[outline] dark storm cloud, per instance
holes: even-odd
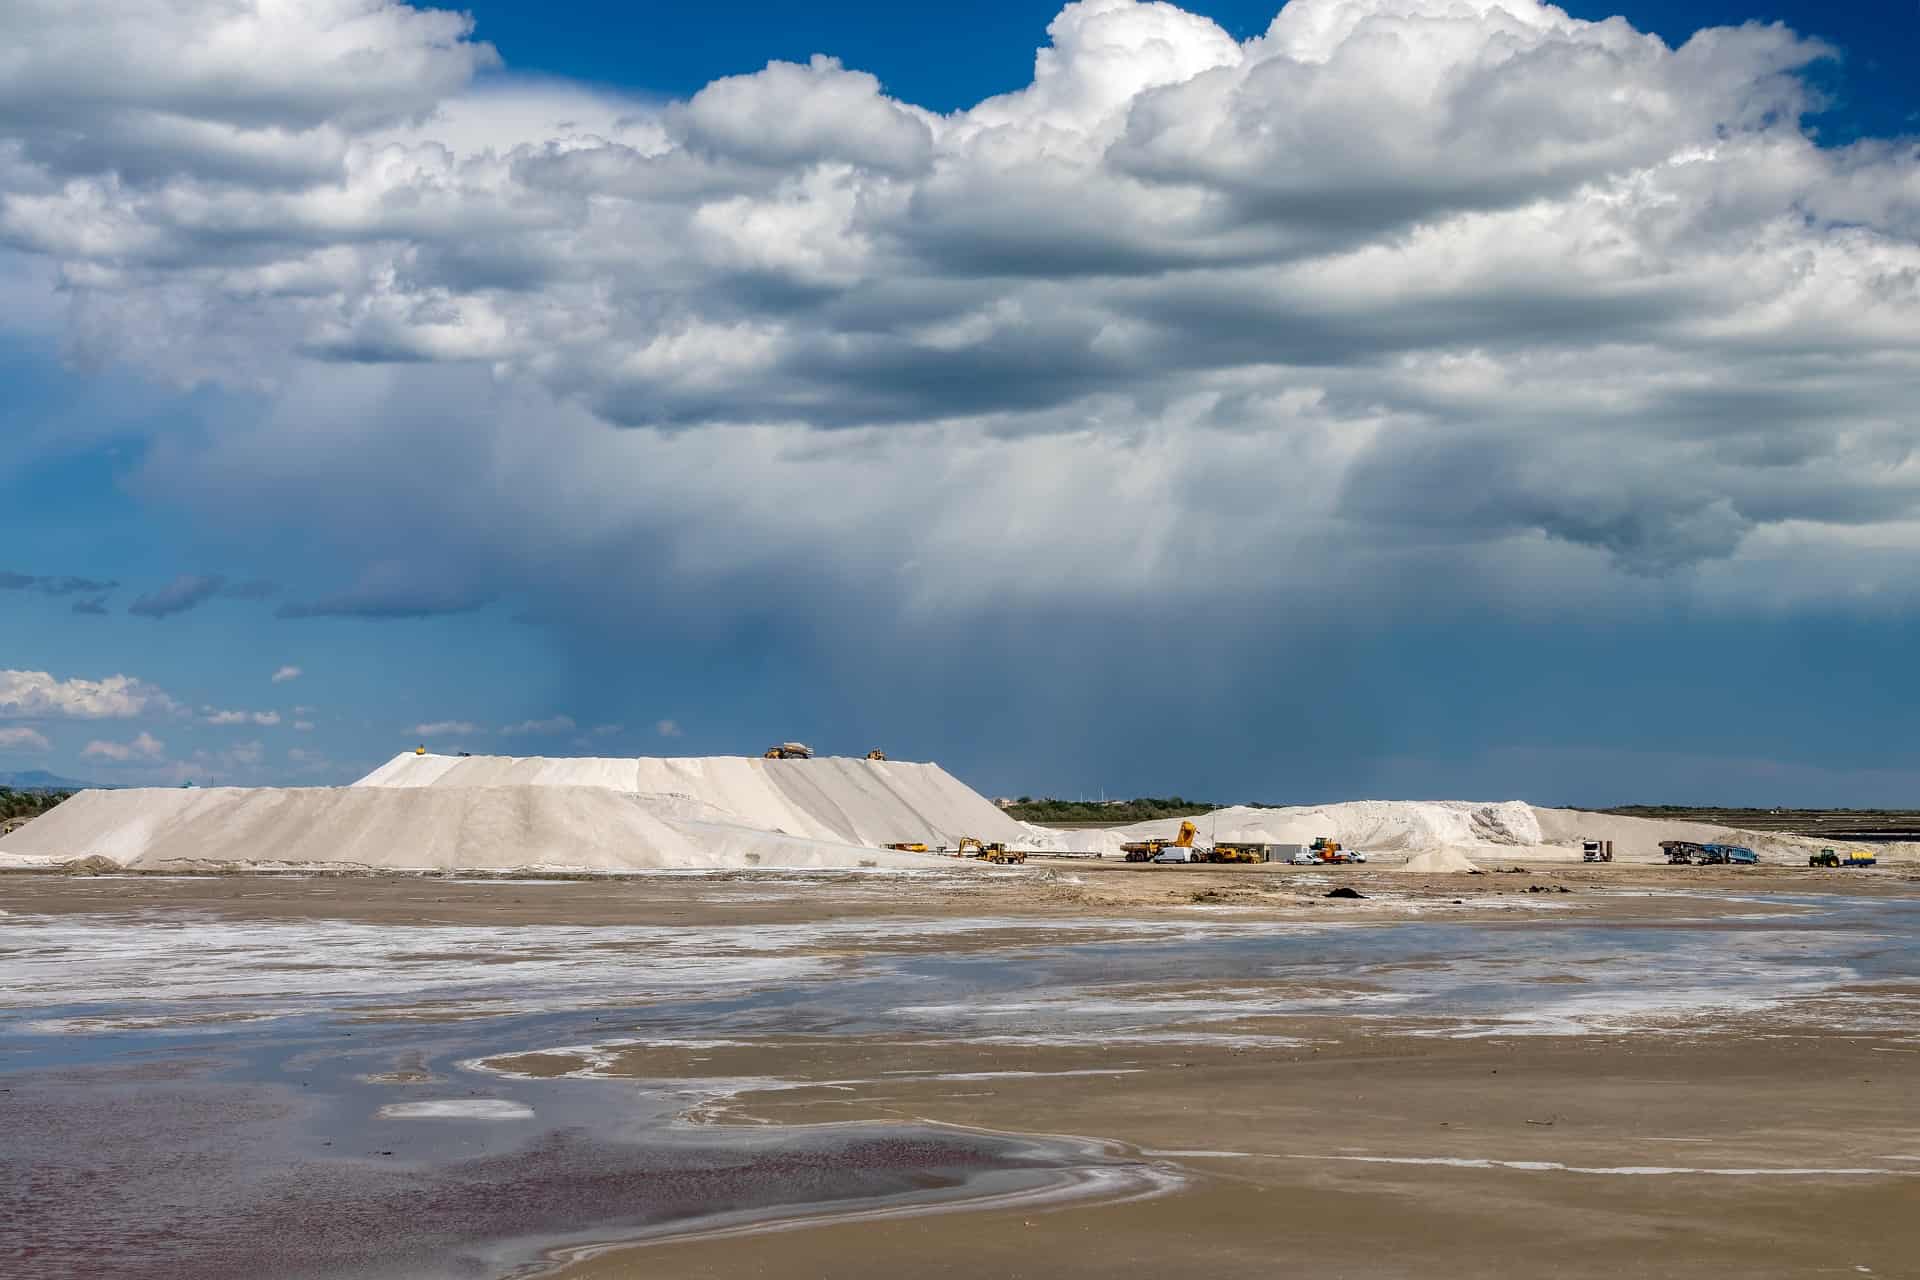
[[[476,612],[494,599],[491,593],[454,588],[423,587],[361,590],[307,602],[289,602],[275,610],[275,616],[284,619],[347,618],[377,621],[419,619]]]
[[[219,576],[181,575],[159,589],[139,596],[127,609],[133,615],[159,619],[190,611],[220,594],[225,584],[225,579]]]
[[[268,598],[277,593],[279,586],[271,581],[256,579],[222,588],[220,594],[223,598],[239,600],[259,600]]]
[[[98,594],[116,589],[120,584],[116,582],[68,576],[40,576],[0,571],[0,590],[30,590],[54,597],[62,597],[80,594]]]

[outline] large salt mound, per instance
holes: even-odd
[[[829,757],[809,760],[772,760],[745,757],[631,758],[450,757],[405,753],[356,782],[355,788],[421,788],[523,786],[552,787],[593,786],[640,794],[681,814],[801,837],[875,847],[896,843],[956,844],[962,835],[1007,842],[1024,841],[1027,829],[936,764]]]
[[[826,867],[974,867],[935,856],[886,851],[886,843],[956,844],[962,834],[1009,841],[1021,839],[1022,827],[937,765],[838,759],[775,761],[739,758],[646,760],[453,757],[406,754],[347,788],[174,789],[83,792],[0,842],[0,865],[40,865],[97,855],[140,870],[172,866],[330,866],[393,869],[564,869],[610,871],[663,868]]]
[[[498,787],[127,790],[82,792],[0,842],[0,865],[31,866],[101,855],[131,869],[325,867],[348,869],[616,871],[665,868],[739,868],[932,867],[964,865],[930,855],[891,852],[661,813],[645,796],[601,787]]]

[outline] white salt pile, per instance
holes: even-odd
[[[722,822],[804,838],[876,847],[899,841],[954,845],[962,835],[1009,842],[1024,839],[1026,828],[936,764],[829,757],[801,761],[735,757],[635,758],[450,757],[407,753],[394,758],[356,783],[357,788],[597,787],[646,796],[653,811],[683,818]]]
[[[934,764],[831,759],[556,760],[419,756],[408,753],[348,788],[146,789],[82,792],[0,842],[0,866],[44,865],[97,856],[132,869],[285,867],[505,871],[598,871],[737,868],[950,868],[977,865],[881,847],[894,842],[955,845],[962,835],[1017,841],[1022,829],[986,800]]]
[[[1400,869],[1407,872],[1437,874],[1479,873],[1480,868],[1458,849],[1440,848],[1416,854],[1407,860]]]
[[[977,868],[978,864],[885,849],[892,842],[953,846],[966,835],[1034,852],[1120,853],[1122,843],[1176,835],[1179,818],[1105,830],[1061,831],[1020,824],[937,765],[860,759],[451,757],[405,753],[346,788],[145,790],[82,793],[0,840],[0,867],[41,866],[94,857],[134,869],[283,867],[608,872],[661,869],[921,867]],[[1661,839],[1740,843],[1755,848],[1765,861],[1801,865],[1821,841],[1708,826],[1501,803],[1368,801],[1313,806],[1224,808],[1196,819],[1202,845],[1217,841],[1307,845],[1323,835],[1389,866],[1405,856],[1409,871],[1464,871],[1480,860],[1516,857],[1578,861],[1582,839],[1610,839],[1617,862],[1662,862]],[[1916,846],[1880,846],[1882,862],[1914,861]]]
[[[1754,848],[1766,862],[1800,865],[1826,841],[1776,833],[1745,832],[1717,826],[1531,806],[1523,802],[1401,801],[1366,800],[1314,806],[1225,808],[1194,818],[1202,845],[1213,841],[1308,845],[1323,836],[1390,865],[1401,853],[1411,857],[1433,851],[1456,851],[1463,859],[1517,857],[1533,860],[1580,861],[1583,839],[1612,840],[1616,862],[1664,863],[1661,840],[1734,843]],[[1115,829],[1066,831],[1029,827],[1025,848],[1063,852],[1092,852],[1115,857],[1122,843],[1174,836],[1182,819],[1165,819]],[[1882,862],[1914,861],[1914,845],[1878,846]]]
[[[1525,803],[1360,801],[1326,805],[1267,808],[1240,806],[1220,809],[1195,819],[1202,845],[1214,841],[1307,845],[1320,836],[1339,840],[1344,847],[1374,852],[1412,852],[1448,846],[1537,845],[1544,840],[1533,810]],[[1035,847],[1116,854],[1122,842],[1174,837],[1182,820],[1169,818],[1106,831],[1060,831],[1028,828]]]

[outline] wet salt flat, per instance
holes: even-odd
[[[1920,979],[1920,901],[1810,897],[1768,901],[1790,911],[1749,920],[1587,924],[1524,914],[1494,923],[1275,923],[1180,915],[1177,919],[871,919],[738,927],[402,926],[145,913],[0,919],[0,1073],[7,1074],[13,1123],[0,1132],[0,1163],[35,1162],[35,1204],[74,1205],[40,1215],[53,1253],[96,1259],[95,1275],[497,1275],[537,1253],[707,1222],[982,1195],[1144,1194],[1178,1177],[1155,1161],[1086,1140],[1022,1139],[909,1125],[717,1126],[717,1102],[789,1084],[777,1076],[620,1080],[614,1062],[625,1047],[696,1050],[804,1036],[867,1042],[1054,1045],[1287,1044],[1338,1018],[1412,1036],[1670,1034],[1766,1023],[1920,1032],[1910,994],[1876,988]],[[216,1244],[286,1211],[290,1193],[303,1213],[372,1215],[393,1247],[374,1259],[322,1227],[275,1241],[288,1255],[222,1254]],[[142,1222],[171,1204],[185,1224],[132,1250],[100,1252],[118,1233],[113,1194]],[[963,1085],[1024,1072],[903,1070],[877,1062],[854,1082],[915,1077]],[[440,1208],[404,1221],[385,1221],[384,1199],[407,1186]],[[106,1148],[125,1176],[106,1202],[84,1191]],[[576,1059],[543,1077],[499,1064],[540,1051]],[[471,1212],[475,1190],[528,1206],[504,1218]],[[196,1183],[172,1174],[186,1147],[205,1167]],[[745,881],[744,894],[822,891]],[[0,1189],[0,1221],[22,1221],[18,1206]]]
[[[249,1022],[329,1015],[508,1018],[629,1009],[649,1032],[936,1033],[946,1037],[1178,1032],[1265,1016],[1394,1017],[1419,1034],[1568,1034],[1788,1010],[1842,988],[1909,978],[1920,971],[1920,900],[1808,897],[1770,901],[1777,914],[1647,924],[1502,923],[1251,923],[1211,916],[1153,920],[995,918],[856,920],[745,926],[638,927],[381,925],[334,921],[256,921],[157,913],[86,917],[11,916],[0,927],[0,1034],[17,1054],[38,1037],[172,1032],[201,1039],[232,1034]],[[782,888],[744,882],[738,889],[757,901]],[[1205,994],[1187,988],[1224,974]]]

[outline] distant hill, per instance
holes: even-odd
[[[1019,820],[1044,825],[1078,825],[1101,826],[1123,825],[1172,817],[1188,817],[1205,813],[1220,806],[1191,801],[1181,797],[1143,797],[1121,801],[1073,801],[1050,798],[1035,799],[1023,796],[1002,806],[1009,815]]]
[[[73,791],[98,788],[98,784],[69,779],[42,770],[0,773],[0,786],[18,791]]]

